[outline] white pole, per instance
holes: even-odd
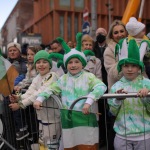
[[[142,0],[141,3],[139,15],[138,21],[141,21],[142,20],[142,16],[144,7],[145,0]]]

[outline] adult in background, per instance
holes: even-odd
[[[7,47],[7,55],[8,59],[11,63],[16,69],[18,71],[19,75],[16,79],[15,81],[15,85],[17,84],[25,78],[25,75],[27,71],[26,63],[27,65],[27,60],[21,56],[21,45],[18,43],[12,42],[8,44]]]
[[[56,40],[53,40],[50,44],[50,45],[52,52],[62,54],[64,55],[64,50],[59,42],[55,39]],[[63,66],[65,65],[63,65],[61,66],[64,72],[67,73],[67,69]],[[57,59],[53,58],[53,60],[57,62]]]
[[[104,57],[103,57],[105,50],[107,46],[106,41],[107,31],[103,28],[98,28],[96,31],[96,40],[93,50],[95,54],[95,56],[101,60],[101,64],[102,66],[101,70],[102,76],[102,80],[105,84],[106,85],[108,86],[107,79],[107,73],[104,66]],[[106,136],[107,132],[106,131],[107,127],[107,123],[109,119],[108,112],[109,109],[108,108],[107,99],[102,99],[98,101],[98,105],[99,111],[102,115],[99,116],[99,146],[102,147],[106,144]],[[106,92],[107,94],[107,91]]]
[[[118,73],[117,68],[118,58],[119,57],[115,58],[115,54],[114,52],[116,44],[118,43],[120,39],[127,37],[127,32],[124,24],[119,20],[114,20],[110,27],[109,32],[107,36],[107,45],[108,45],[104,53],[104,65],[107,72],[108,87],[108,91],[109,90],[111,86],[119,80],[122,76],[122,72]]]
[[[56,40],[53,40],[50,44],[51,50],[56,53],[64,54],[64,51],[60,43],[55,39]]]
[[[21,45],[18,43],[12,42],[7,45],[7,55],[8,59],[11,63],[16,69],[18,71],[19,75],[15,81],[15,85],[16,84],[23,80],[27,71],[26,63],[27,63],[26,59],[22,57],[21,56]],[[3,112],[2,116],[4,121],[5,127],[7,129],[5,133],[4,137],[9,143],[15,147],[15,144],[19,146],[17,148],[19,149],[20,144],[16,144],[15,138],[15,131],[13,115],[20,116],[20,112],[19,111],[14,114],[10,109],[8,106],[10,103],[9,98],[7,97],[5,97],[3,102],[4,106]]]
[[[107,46],[106,41],[107,31],[103,28],[98,28],[96,31],[96,40],[95,44],[93,48],[93,50],[95,54],[95,56],[101,60],[102,68],[101,67],[102,76],[102,80],[105,84],[106,86],[107,84],[107,73],[104,66],[104,56],[103,58],[104,52]]]
[[[119,80],[122,76],[122,72],[118,73],[117,67],[118,61],[118,57],[115,58],[115,47],[117,43],[118,43],[120,39],[127,37],[127,32],[124,24],[119,20],[114,20],[111,25],[109,29],[109,31],[107,37],[107,48],[105,49],[104,56],[104,65],[107,72],[108,87],[108,91],[110,89],[113,84]],[[114,139],[115,135],[115,133],[113,129],[114,121],[115,121],[115,117],[111,114],[110,115],[110,120],[108,128],[109,128],[108,133],[108,142],[109,150],[113,150],[114,149],[113,144]]]
[[[101,61],[97,58],[94,56],[87,56],[87,64],[84,69],[85,70],[94,74],[98,79],[102,80],[101,67]],[[81,40],[82,42],[82,51],[89,50],[93,51],[94,40],[93,39],[90,35],[86,34],[84,35],[83,35]]]

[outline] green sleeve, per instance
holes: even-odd
[[[43,98],[47,99],[51,96],[49,95],[55,94],[56,95],[60,95],[61,94],[60,81],[59,79],[58,81],[57,81],[53,83],[44,91],[37,96],[45,97]]]
[[[115,98],[110,98],[112,99],[108,99],[108,103],[110,108],[110,112],[115,116],[117,116],[118,113],[120,109],[122,102],[123,101],[120,101]],[[116,89],[112,87],[110,91],[110,93],[115,93],[116,91]]]

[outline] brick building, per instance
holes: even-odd
[[[111,20],[118,19],[122,19],[124,12],[128,2],[128,0],[18,0],[18,2],[11,13],[4,25],[2,29],[3,45],[5,45],[16,38],[18,33],[24,33],[28,34],[33,33],[38,33],[42,35],[42,43],[47,45],[50,41],[59,36],[63,37],[66,41],[70,40],[75,41],[75,36],[78,31],[82,32],[83,18],[83,12],[86,7],[89,11],[89,21],[92,27],[95,27],[90,29],[94,30],[98,27],[105,27],[108,31],[109,19],[109,14],[111,19]],[[145,2],[142,22],[146,23],[147,31],[150,31],[150,9],[149,11],[150,2],[149,0],[145,0]],[[93,22],[95,17],[95,26],[94,26]],[[110,7],[108,7],[108,2],[110,2]],[[136,15],[138,16],[139,11]],[[95,5],[94,7],[93,2]]]

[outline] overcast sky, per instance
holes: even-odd
[[[1,29],[5,22],[7,18],[16,4],[18,0],[0,0],[0,29]]]

